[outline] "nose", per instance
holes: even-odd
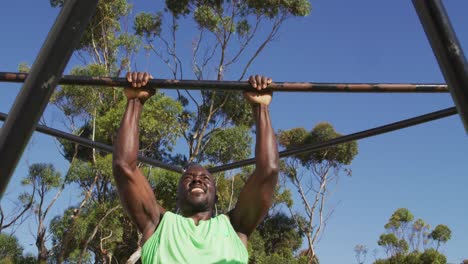
[[[200,185],[202,181],[201,180],[201,175],[195,175],[192,179],[192,184],[196,183],[200,183]]]

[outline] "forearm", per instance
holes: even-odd
[[[255,150],[256,170],[258,172],[263,172],[258,174],[266,177],[277,176],[278,171],[279,167],[279,160],[277,144],[274,131],[272,127],[268,106],[263,104],[257,104],[253,106],[253,112],[256,125],[256,146]]]
[[[114,157],[113,155],[114,165],[125,166],[134,171],[137,167],[137,157],[139,146],[139,122],[143,106],[139,99],[128,99],[126,109],[117,134],[116,140],[114,146]]]

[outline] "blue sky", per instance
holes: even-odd
[[[353,177],[341,179],[331,202],[337,207],[317,248],[322,263],[355,263],[353,248],[357,243],[369,247],[368,264],[372,258],[371,250],[378,247],[376,241],[384,230],[383,226],[396,208],[405,207],[431,225],[446,224],[452,229],[452,238],[442,249],[452,264],[468,257],[468,198],[465,194],[467,179],[468,138],[458,115],[448,118],[387,134],[359,141],[359,154],[352,163]],[[280,32],[279,38],[272,43],[252,66],[250,72],[266,74],[279,81],[344,82],[444,82],[436,61],[410,0],[376,1],[368,0],[346,1],[312,1],[313,9],[311,15],[305,18],[288,20]],[[347,134],[452,106],[453,102],[449,94],[300,94],[276,93],[270,109],[275,129],[288,129],[296,127],[312,128],[318,121],[329,121],[340,133]],[[0,23],[4,25],[0,53],[0,71],[16,71],[20,62],[32,63],[59,11],[50,8],[48,1],[16,0],[3,5],[0,11]],[[38,162],[52,162],[64,172],[68,165],[61,157],[56,143],[50,137],[35,134],[27,148],[10,184],[2,204],[12,200],[21,178],[26,175],[27,164]],[[466,12],[468,5],[467,1],[445,0],[445,5],[464,51],[468,51],[468,19]],[[0,111],[8,112],[21,85],[0,83]],[[25,247],[32,252],[30,230],[34,230],[35,222],[30,220],[29,227],[17,231]],[[48,108],[46,114],[51,126],[62,128],[59,119],[54,118],[55,112]],[[61,207],[76,203],[76,195],[66,193]],[[135,0],[136,9],[145,9],[150,4]],[[52,211],[52,215],[60,213],[64,209],[57,206]],[[148,69],[157,77],[156,63]],[[188,40],[180,49],[190,49],[191,44]],[[171,78],[164,71],[160,71],[161,78]],[[72,60],[68,66],[73,66],[76,61]]]

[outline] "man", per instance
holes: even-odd
[[[273,80],[259,75],[249,77],[249,82],[256,92],[246,92],[243,97],[251,103],[256,126],[256,146],[255,150],[256,168],[243,187],[235,207],[226,215],[214,216],[214,207],[217,199],[215,182],[212,175],[200,165],[191,165],[185,170],[180,179],[177,194],[178,215],[167,211],[159,205],[149,183],[137,166],[137,154],[139,146],[139,134],[138,129],[140,117],[145,101],[154,94],[153,90],[143,88],[152,77],[147,73],[132,72],[126,76],[132,87],[125,89],[127,105],[114,146],[113,171],[120,198],[124,208],[142,234],[142,263],[248,263],[247,244],[248,238],[265,216],[270,208],[278,178],[278,152],[275,136],[271,124],[268,107],[271,101],[272,94],[263,91]]]

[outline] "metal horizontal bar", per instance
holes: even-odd
[[[451,94],[465,127],[466,132],[468,132],[468,65],[461,46],[453,29],[442,0],[413,0],[413,4],[416,10],[438,62],[439,66],[450,89]]]
[[[113,147],[102,143],[93,141],[89,139],[81,137],[42,125],[37,125],[35,129],[37,131],[44,134],[71,141],[81,145],[85,147],[93,148],[109,153],[113,153]],[[138,160],[146,164],[161,168],[175,172],[179,173],[183,172],[183,168],[176,166],[168,164],[143,156],[140,153],[138,156]],[[7,119],[8,115],[4,113],[0,112],[0,121],[4,121]]]
[[[270,84],[268,90],[276,92],[346,92],[369,93],[448,93],[447,85],[443,84],[429,84],[387,83],[322,83],[300,82],[275,82]],[[214,90],[239,91],[244,91],[253,90],[247,81],[218,81],[182,80],[160,79],[151,79],[147,85],[150,88],[180,89],[195,90],[207,89]],[[103,77],[77,76],[65,75],[59,80],[59,84],[70,85],[102,86],[117,87],[127,87],[128,83],[125,78],[113,77]],[[6,72],[0,72],[0,82],[24,82],[28,75],[24,73]]]
[[[35,127],[45,108],[71,55],[78,44],[97,6],[98,0],[67,0],[61,10],[42,47],[35,61],[32,66],[30,74],[26,80],[11,109],[8,118],[0,131],[0,197],[2,196],[21,156],[33,132]]]
[[[319,150],[336,145],[377,135],[424,123],[457,114],[457,110],[456,107],[449,108],[423,115],[389,124],[343,136],[321,143],[307,145],[279,152],[279,157],[288,157],[290,156]],[[237,168],[253,164],[255,163],[255,159],[248,159],[242,161],[211,168],[208,170],[212,173],[220,172]]]

